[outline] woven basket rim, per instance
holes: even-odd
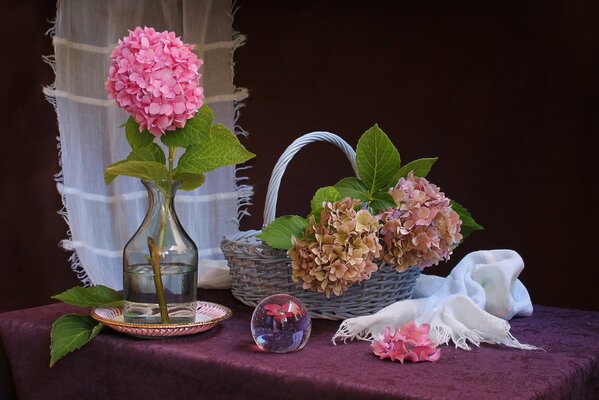
[[[336,320],[371,314],[388,305],[411,296],[415,282],[420,274],[420,268],[414,267],[400,273],[382,260],[374,261],[379,265],[379,269],[373,273],[369,279],[353,285],[340,296],[326,297],[325,293],[301,289],[297,283],[291,281],[291,261],[284,250],[273,248],[267,244],[258,242],[255,237],[260,231],[249,231],[222,240],[221,247],[229,263],[233,296],[246,305],[255,307],[263,299],[273,294],[285,293],[293,295],[305,304],[314,318]]]

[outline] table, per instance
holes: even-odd
[[[229,291],[200,291],[199,298],[227,305],[234,311],[233,317],[207,332],[191,336],[159,340],[136,339],[105,329],[92,343],[62,359],[49,370],[49,333],[51,324],[60,314],[81,310],[67,305],[57,304],[0,314],[0,399],[170,399],[352,399],[599,399],[599,313],[541,306],[536,306],[533,316],[511,320],[512,332],[522,342],[540,346],[546,351],[525,351],[496,346],[483,345],[468,352],[443,345],[441,359],[435,363],[402,364],[379,360],[364,341],[332,346],[330,340],[339,322],[314,320],[311,340],[301,352],[286,354],[272,354],[259,351],[253,342],[249,328],[252,309],[235,301]]]

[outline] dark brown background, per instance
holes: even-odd
[[[536,303],[599,310],[597,254],[597,166],[599,39],[597,3],[592,1],[424,2],[305,1],[295,2],[240,0],[234,27],[249,37],[246,46],[236,51],[236,83],[251,90],[239,123],[252,134],[243,142],[258,155],[247,174],[256,191],[251,217],[243,220],[242,229],[260,228],[266,187],[274,162],[295,137],[314,130],[330,130],[355,145],[360,134],[377,121],[400,149],[403,161],[429,156],[441,157],[429,177],[449,195],[468,207],[486,230],[474,233],[446,263],[427,272],[445,275],[465,253],[476,249],[511,248],[521,253],[527,265],[521,277]],[[43,35],[55,13],[55,1],[6,2],[1,8],[2,55],[0,110],[3,136],[0,255],[0,311],[48,303],[49,296],[78,283],[57,243],[65,236],[66,226],[56,212],[61,207],[52,176],[58,169],[55,138],[58,134],[53,110],[40,93],[42,85],[52,82],[52,72],[40,59],[52,51],[49,37]],[[351,174],[347,160],[331,145],[313,144],[293,159],[282,182],[278,213],[306,213],[313,190]]]

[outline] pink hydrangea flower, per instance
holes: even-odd
[[[435,265],[440,261],[448,259],[452,251],[463,238],[460,232],[462,222],[457,213],[450,207],[450,201],[438,187],[421,177],[415,177],[411,171],[406,178],[400,178],[398,183],[390,192],[398,206],[394,209],[389,209],[383,212],[379,216],[383,223],[380,233],[384,243],[384,260],[401,272],[412,266],[423,268]]]
[[[393,361],[399,361],[403,364],[405,360],[414,362],[425,361],[437,361],[440,357],[440,350],[433,344],[428,335],[430,329],[430,325],[425,323],[417,327],[413,320],[403,325],[399,330],[396,326],[395,331],[392,336],[390,327],[386,327],[384,334],[380,334],[378,338],[372,342],[371,346],[375,355],[379,356],[382,359],[389,359]]]
[[[192,118],[203,103],[203,89],[199,84],[200,76],[199,69],[203,62],[192,51],[193,46],[184,44],[172,31],[156,32],[154,28],[138,27],[121,40],[112,52],[108,78],[105,85],[110,97],[114,98],[119,106],[131,114],[142,130],[146,129],[158,138],[166,131],[170,131],[183,127],[188,119]]]

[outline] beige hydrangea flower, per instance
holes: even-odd
[[[319,222],[311,215],[308,226],[302,238],[292,238],[293,246],[288,252],[293,268],[292,278],[294,282],[303,281],[303,288],[324,293],[329,297],[332,293],[338,296],[344,292],[352,285],[369,278],[378,268],[372,259],[379,258],[382,247],[379,243],[377,234],[380,227],[378,219],[366,210],[354,210],[360,202],[347,197],[337,202],[324,202]]]

